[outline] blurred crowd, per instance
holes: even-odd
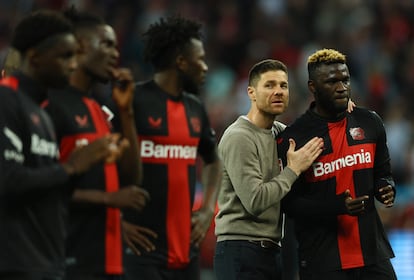
[[[321,47],[334,48],[347,55],[352,80],[353,98],[357,105],[373,109],[384,119],[395,178],[398,186],[396,208],[383,217],[390,227],[414,228],[414,134],[414,111],[412,107],[414,103],[414,16],[414,0],[253,0],[48,0],[0,0],[0,63],[7,52],[13,27],[23,15],[34,9],[43,8],[60,9],[64,6],[73,4],[81,10],[87,10],[104,17],[117,33],[121,52],[120,64],[131,68],[137,81],[150,77],[151,69],[142,59],[141,32],[162,15],[177,14],[198,20],[204,24],[204,34],[209,74],[202,95],[219,139],[224,129],[239,115],[247,112],[249,104],[246,92],[247,70],[258,60],[271,57],[285,62],[289,68],[290,92],[290,109],[279,119],[288,124],[306,109],[312,97],[307,91],[306,70],[307,55]]]

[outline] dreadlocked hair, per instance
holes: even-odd
[[[202,36],[201,31],[201,24],[197,22],[177,16],[171,16],[166,18],[162,18],[157,22],[150,25],[147,31],[143,33],[145,43],[144,52],[144,57],[146,61],[152,64],[156,71],[165,69],[171,66],[178,54],[185,52],[186,48],[192,39],[196,39],[200,40]]]
[[[318,67],[324,64],[327,65],[337,63],[341,63],[345,64],[346,62],[346,56],[338,51],[333,49],[321,49],[312,54],[308,57],[307,63],[308,73],[309,77],[313,77],[313,75]]]
[[[16,27],[14,31],[13,37],[10,45],[23,54],[29,49],[38,46],[42,42],[49,38],[54,36],[73,32],[72,25],[63,15],[58,12],[50,10],[39,10],[22,19]]]

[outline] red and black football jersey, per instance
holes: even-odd
[[[76,272],[119,274],[123,273],[122,258],[122,246],[120,222],[120,210],[118,209],[90,203],[71,202],[69,210],[70,217],[69,222],[69,232],[66,247],[67,256],[66,261],[67,269]],[[87,144],[111,132],[111,127],[106,115],[97,102],[73,87],[69,87],[64,90],[51,93],[45,107],[55,124],[61,152],[61,160],[64,161],[76,146]],[[95,166],[90,170],[72,182],[72,188],[98,190],[109,192],[118,191],[119,187],[118,171],[115,163],[102,163]]]
[[[210,127],[209,121],[204,107],[198,98],[193,95],[185,93],[178,97],[173,97],[161,90],[153,80],[145,83],[137,85],[134,100],[135,123],[137,127],[138,139],[140,143],[143,166],[143,180],[142,187],[148,191],[151,197],[149,203],[141,213],[128,210],[123,211],[124,219],[135,224],[153,229],[159,236],[154,242],[157,251],[145,253],[137,258],[128,248],[125,255],[125,267],[132,266],[136,263],[150,263],[163,265],[172,268],[183,268],[189,263],[190,255],[191,214],[194,197],[196,178],[196,159],[199,154],[206,164],[216,160],[216,141],[214,132]]]
[[[326,271],[359,267],[376,263],[394,256],[393,252],[376,209],[375,198],[379,188],[389,184],[394,186],[391,172],[390,159],[386,142],[385,129],[379,116],[374,112],[356,107],[352,113],[346,113],[337,119],[327,120],[320,117],[313,112],[312,107],[300,117],[278,137],[278,152],[286,166],[286,155],[289,145],[288,139],[293,138],[297,143],[296,149],[301,148],[307,141],[316,136],[324,138],[324,150],[309,169],[294,184],[291,191],[282,202],[283,210],[294,219],[296,235],[299,243],[299,259],[302,269],[308,269],[312,271]],[[353,198],[368,194],[369,198],[365,213],[358,216],[351,216],[346,214],[343,192],[349,189]]]
[[[0,273],[17,272],[36,279],[52,277],[62,277],[64,273],[64,239],[66,235],[67,203],[69,192],[66,184],[70,179],[58,161],[59,152],[54,128],[49,116],[39,105],[46,95],[45,88],[20,72],[12,76],[0,81],[0,239]]]

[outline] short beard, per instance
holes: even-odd
[[[101,77],[97,75],[95,75],[92,71],[87,68],[86,67],[85,71],[88,76],[91,77],[94,82],[96,82],[100,83],[105,84],[109,82],[109,78],[107,77]]]
[[[182,84],[182,87],[184,91],[191,94],[198,95],[200,94],[200,89],[199,85],[194,82],[187,74],[179,70],[179,78]]]

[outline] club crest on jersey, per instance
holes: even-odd
[[[192,128],[192,130],[197,133],[199,133],[201,130],[201,126],[200,119],[197,117],[192,117],[191,116],[190,121]]]
[[[351,128],[350,127],[349,132],[353,140],[364,140],[365,138],[365,133],[363,129],[359,127],[355,127],[357,128]]]
[[[79,116],[81,115],[76,115],[75,118],[75,120],[79,127],[84,128],[89,126],[88,120],[88,116],[87,115]]]
[[[152,116],[148,117],[148,122],[151,128],[157,129],[161,128],[162,120],[162,118],[160,117],[156,119],[155,120]]]

